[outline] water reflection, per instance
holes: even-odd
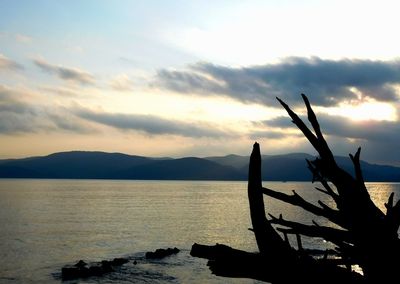
[[[266,211],[276,216],[282,215],[286,219],[303,223],[303,224],[312,225],[314,220],[320,225],[337,227],[337,225],[322,217],[316,216],[306,211],[299,207],[293,206],[289,204],[266,197],[265,199]],[[315,186],[321,186],[317,183],[299,182],[281,183],[277,182],[264,182],[264,186],[268,187],[277,191],[283,192],[291,195],[293,190],[306,200],[318,206],[318,199],[332,208],[336,208],[336,204],[331,197],[319,191],[315,190]],[[388,199],[391,193],[394,192],[394,203],[400,198],[400,183],[366,183],[366,186],[371,197],[376,206],[386,213],[386,209],[384,204]],[[333,244],[328,244],[321,239],[313,239],[305,237],[304,236],[303,243],[306,247],[317,248],[334,248]],[[292,244],[296,244],[295,236],[291,236],[290,240]]]
[[[237,248],[252,251],[256,251],[256,244],[252,233],[248,229],[251,225],[248,209],[246,182],[197,182],[74,180],[0,180],[0,282],[28,282],[57,282],[51,275],[67,263],[71,263],[81,258],[92,261],[111,258],[153,250],[160,247],[178,247],[188,252],[193,242],[207,244],[223,243]],[[211,275],[202,259],[192,259],[185,254],[176,259],[179,264],[165,268],[165,275],[171,275],[178,283],[190,278],[190,283],[203,283],[205,278],[209,283],[225,283],[221,279]],[[286,219],[303,222],[310,224],[315,217],[302,209],[265,197],[266,210],[275,215],[282,213]],[[328,203],[327,196],[313,189],[313,183],[291,183],[267,182],[263,185],[289,194],[293,189],[304,198],[315,202],[319,199]],[[384,204],[392,191],[397,192],[395,196],[396,201],[400,192],[400,185],[391,183],[369,183],[368,188],[372,198],[383,211]],[[304,246],[316,245],[311,241],[303,240]],[[147,264],[154,269],[160,269],[159,264]],[[323,225],[326,220],[317,220]],[[245,280],[234,280],[241,283]]]
[[[212,243],[222,242],[248,250],[255,250],[255,244],[251,232],[247,230],[249,223],[247,207],[246,183],[212,182],[103,181],[67,180],[1,180],[0,185],[0,254],[1,279],[14,278],[21,282],[52,282],[51,272],[67,263],[71,263],[81,258],[94,261],[116,257],[132,253],[148,251],[157,248],[174,246],[188,250],[193,242]],[[204,277],[211,277],[206,266],[202,263],[200,268],[204,273]]]

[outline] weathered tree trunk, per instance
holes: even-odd
[[[250,158],[248,180],[248,195],[251,219],[257,244],[260,254],[267,255],[277,258],[285,258],[291,256],[291,248],[287,242],[286,244],[268,221],[265,215],[265,208],[263,199],[261,169],[261,160],[260,147],[258,143],[255,143]]]
[[[290,195],[262,187],[260,146],[255,142],[250,159],[249,169],[248,194],[253,230],[259,250],[259,254],[248,253],[220,245],[208,247],[195,244],[192,250],[192,255],[209,259],[209,265],[213,273],[223,276],[236,277],[245,277],[277,283],[387,283],[397,283],[397,269],[400,265],[400,243],[397,233],[400,223],[400,201],[394,205],[392,193],[386,205],[387,213],[382,212],[371,200],[363,179],[360,163],[360,149],[350,157],[353,162],[355,173],[354,177],[339,167],[321,132],[317,119],[306,96],[302,95],[314,133],[303,122],[285,103],[278,99],[294,122],[317,151],[319,156],[315,161],[307,161],[313,176],[313,181],[319,181],[323,187],[315,189],[329,195],[337,206],[333,209],[320,201],[315,205],[305,200],[295,192]],[[324,217],[339,226],[338,228],[320,226],[314,222],[311,226],[287,220],[281,216],[277,217],[270,215],[270,220],[266,219],[263,194],[304,209],[316,215]],[[313,255],[313,251],[302,248],[301,235],[318,238],[322,238],[336,246],[334,258],[318,258]],[[286,234],[295,234],[297,239],[297,249],[291,246]],[[351,264],[362,267],[363,275],[351,271]],[[275,230],[273,224],[281,226]],[[283,240],[278,232],[283,233]]]

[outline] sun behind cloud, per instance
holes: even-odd
[[[382,102],[378,102],[374,100],[369,100],[356,105],[346,102],[340,103],[337,107],[325,108],[323,111],[331,115],[336,115],[345,117],[354,121],[366,121],[370,120],[377,121],[397,121],[397,115],[396,110],[394,106],[388,103]]]

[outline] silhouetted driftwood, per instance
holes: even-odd
[[[306,96],[302,95],[307,111],[312,130],[282,101],[278,100],[288,113],[294,123],[317,151],[319,155],[314,161],[306,161],[313,175],[313,182],[320,182],[323,188],[316,187],[315,189],[329,196],[335,205],[334,209],[319,200],[317,205],[307,201],[295,192],[290,195],[262,187],[260,146],[255,142],[250,159],[248,185],[248,194],[251,219],[259,253],[253,254],[237,250],[221,245],[207,247],[195,244],[192,249],[192,255],[207,258],[212,272],[218,275],[234,277],[245,277],[277,283],[340,283],[396,283],[400,252],[400,243],[397,232],[400,224],[400,202],[394,203],[394,194],[391,194],[385,206],[387,210],[385,215],[371,200],[363,179],[360,161],[360,147],[354,156],[349,154],[354,166],[354,176],[339,167],[321,131],[316,117]],[[270,219],[266,218],[263,194],[301,208],[315,215],[324,217],[338,226],[333,227],[321,226],[313,221],[313,226],[287,220],[281,215],[277,217],[270,215]],[[301,236],[321,238],[335,245],[334,257],[328,257],[330,252],[326,252],[324,257],[316,256],[315,252],[302,247]],[[293,247],[289,241],[288,234],[296,235],[297,248]],[[362,270],[362,275],[351,270],[352,265],[358,265]]]

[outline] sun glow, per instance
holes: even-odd
[[[390,104],[381,102],[373,101],[369,101],[356,105],[349,103],[341,103],[338,107],[326,108],[323,110],[329,114],[343,116],[355,121],[364,121],[368,120],[383,121],[397,121],[396,109]]]

